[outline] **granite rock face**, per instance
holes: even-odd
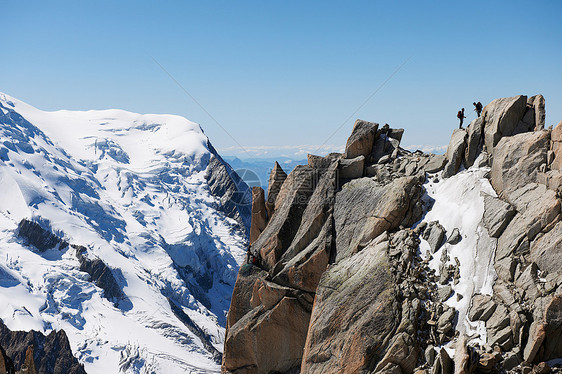
[[[529,183],[536,182],[539,168],[542,164],[546,164],[547,152],[549,147],[550,135],[549,131],[540,131],[536,132],[519,134],[514,136],[502,138],[497,145],[494,155],[491,172],[491,183],[498,194],[504,193],[508,193]]]
[[[260,187],[252,187],[252,218],[250,227],[250,231],[249,240],[251,245],[255,242],[267,224],[268,219],[265,202],[265,195],[264,190]]]
[[[373,364],[377,357],[384,356],[399,321],[397,301],[391,275],[389,271],[390,267],[387,253],[388,241],[373,245],[369,245],[356,255],[345,259],[330,268],[324,273],[318,286],[304,353],[301,372],[310,373],[353,373],[365,370],[374,370]]]
[[[348,159],[352,159],[361,156],[368,157],[373,147],[373,143],[377,134],[378,124],[361,120],[357,120],[354,125],[351,136],[348,138],[345,150],[344,157]]]
[[[266,203],[267,215],[270,219],[272,217],[275,210],[276,199],[282,185],[287,177],[287,175],[279,164],[276,161],[274,167],[270,174],[268,187],[267,194],[267,199]]]
[[[484,107],[481,116],[484,122],[484,134],[485,142],[488,152],[492,153],[496,145],[504,137],[512,136],[518,124],[522,119],[527,108],[527,97],[522,95],[513,97],[497,99]]]
[[[454,130],[446,155],[432,155],[400,149],[403,131],[357,120],[344,155],[309,156],[308,165],[296,168],[278,187],[274,212],[251,249],[258,266],[246,264],[240,270],[230,309],[222,369],[224,373],[516,373],[547,372],[548,361],[562,356],[562,253],[561,192],[557,183],[557,158],[562,140],[562,124],[553,130],[544,130],[545,112],[544,98],[539,95],[531,97],[519,96],[494,100],[466,130]],[[449,223],[446,216],[430,222],[422,220],[434,202],[423,186],[438,190],[442,179],[461,173],[446,182],[465,183],[464,175],[476,175],[484,187],[473,204],[481,204],[476,217],[466,217],[479,223],[475,232],[461,222]],[[467,269],[466,259],[453,253],[471,243],[488,250],[483,269]],[[481,291],[472,290],[465,277],[491,279]],[[443,346],[449,343],[456,348],[453,358]],[[477,186],[459,185],[453,187],[469,191]],[[422,241],[428,250],[422,255],[420,248]],[[548,370],[560,373],[562,369],[555,366]]]
[[[552,142],[551,147],[551,151],[553,152],[554,158],[550,166],[552,170],[562,170],[562,121],[552,130],[551,137]]]
[[[395,180],[388,185],[382,185],[369,178],[356,179],[344,185],[342,189],[336,196],[334,211],[336,242],[336,262],[357,252],[367,245],[369,241],[386,231],[397,228],[403,221],[409,219],[415,221],[417,217],[407,217],[421,196],[421,186],[416,177],[403,177]]]
[[[449,145],[447,149],[446,156],[447,162],[444,168],[443,177],[446,178],[456,174],[460,168],[466,147],[466,142],[467,134],[466,130],[462,129],[455,129],[452,135]]]

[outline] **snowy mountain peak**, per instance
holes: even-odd
[[[225,317],[239,265],[244,255],[249,211],[248,188],[215,152],[199,125],[175,115],[136,114],[120,110],[44,112],[0,92],[0,183],[4,192],[0,200],[0,302],[7,306],[0,311],[0,317],[10,329],[48,331],[64,329],[69,337],[73,351],[88,372],[154,372],[217,371],[224,334]],[[40,250],[22,235],[20,222],[29,222],[71,245]],[[95,269],[110,273],[127,302],[115,303],[97,283]]]

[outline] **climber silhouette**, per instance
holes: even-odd
[[[480,117],[483,107],[481,103],[482,102],[475,103],[477,102],[473,102],[473,104],[475,108],[474,110],[476,111],[478,117]]]
[[[462,129],[463,122],[464,118],[467,118],[464,115],[464,108],[462,108],[462,110],[458,112],[457,117],[460,120],[459,129]]]

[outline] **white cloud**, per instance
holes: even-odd
[[[344,146],[331,144],[319,145],[305,144],[303,145],[271,145],[249,146],[234,146],[219,148],[218,150],[220,154],[227,155],[233,155],[254,157],[273,156],[271,157],[280,156],[304,158],[308,153],[322,155],[334,152],[344,152]]]
[[[425,153],[432,153],[441,154],[445,152],[448,146],[446,145],[409,145],[407,146],[402,146],[402,148],[406,149],[413,152],[417,150],[419,150]]]

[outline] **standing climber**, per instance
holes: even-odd
[[[482,102],[475,103],[474,101],[473,104],[478,117],[480,117],[483,107],[481,103]]]
[[[467,118],[464,115],[464,108],[462,108],[462,110],[458,112],[457,117],[460,121],[459,129],[462,129],[463,122],[464,118]]]

